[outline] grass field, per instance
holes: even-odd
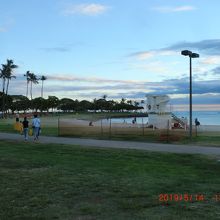
[[[219,158],[192,155],[162,154],[131,150],[95,149],[90,149],[78,146],[70,146],[50,144],[50,145],[20,142],[20,143],[1,141],[0,146],[0,220],[48,220],[52,219],[69,220],[152,220],[162,219],[166,220],[179,219],[220,219],[220,165]],[[167,199],[166,193],[171,198],[174,194],[178,194],[178,201]],[[201,195],[198,200],[196,195]]]

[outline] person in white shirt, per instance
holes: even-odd
[[[32,126],[33,130],[34,140],[37,140],[39,136],[40,127],[41,123],[40,120],[36,114],[35,114],[33,119],[32,122]]]

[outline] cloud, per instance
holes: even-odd
[[[89,3],[91,4],[86,4],[70,5],[64,10],[64,14],[67,15],[79,14],[83,15],[92,16],[99,15],[105,13],[109,8],[110,7],[101,4]]]
[[[169,95],[169,96],[171,99],[171,104],[177,105],[182,104],[187,105],[187,111],[189,107],[188,105],[189,103],[189,99],[188,95],[182,95],[178,97],[174,95],[166,93],[158,92],[157,93],[153,92],[149,93],[143,92],[138,92],[132,91],[130,92],[125,92],[114,94],[110,96],[108,96],[109,98],[118,99],[122,98],[123,97],[127,99],[137,99],[135,100],[141,99],[145,99],[147,93],[149,96],[150,94],[155,95],[155,94],[160,95]],[[220,103],[220,94],[217,94],[207,93],[205,94],[193,95],[193,110],[196,104],[197,106],[198,104],[202,105],[206,104],[204,105],[210,104],[208,105],[217,105],[216,107],[218,110],[220,106],[216,104]]]
[[[49,47],[47,48],[40,48],[43,50],[47,52],[69,52],[71,49],[67,47]]]
[[[134,57],[139,60],[145,60],[153,57],[154,55],[155,57],[155,51],[139,51],[141,52],[136,52],[129,55],[129,57]]]
[[[198,94],[215,93],[219,93],[220,95],[220,89],[219,84],[220,82],[218,80],[194,81],[193,79],[193,86],[192,84],[193,90],[193,94]],[[186,78],[176,79],[164,80],[163,83],[164,84],[168,86],[173,86],[171,90],[167,90],[167,93],[170,94],[189,94],[189,81],[188,77],[184,77]]]
[[[56,95],[59,97],[65,97],[82,99],[83,97],[91,99],[100,97],[103,94],[107,94],[110,99],[112,98],[119,99],[123,97],[127,99],[144,99],[146,94],[153,94],[170,95],[174,104],[187,104],[189,99],[189,77],[167,79],[160,82],[138,81],[128,80],[115,80],[103,78],[88,77],[66,76],[60,76],[55,73],[53,77],[49,75],[44,89],[45,97],[48,95]],[[216,104],[220,103],[220,80],[197,80],[193,75],[193,104]],[[26,81],[21,73],[15,75],[18,77],[10,82],[10,94],[21,94],[25,95]],[[41,84],[33,86],[33,92],[35,97],[40,95]],[[220,74],[220,66],[212,70],[213,73]]]
[[[161,85],[158,84],[157,86],[150,83],[148,83],[143,84],[126,84],[108,85],[95,85],[97,86],[91,85],[80,85],[82,86],[74,85],[64,85],[48,86],[45,89],[45,91],[108,91],[112,92],[117,91],[128,91],[128,92],[133,90],[134,91],[145,91],[146,94],[146,92],[155,91],[155,86],[158,89],[164,90],[168,88],[169,89],[168,87],[161,84]]]
[[[209,104],[213,105],[213,104],[219,104],[220,102],[220,94],[207,93],[205,94],[193,95],[193,109],[195,104],[197,105],[200,104],[207,104],[205,105]],[[187,96],[179,98],[179,97],[176,98],[171,96],[171,100],[173,104],[189,104],[189,97]],[[219,105],[218,105],[218,109],[219,109]]]
[[[172,50],[160,49],[158,50],[154,50],[144,51],[140,51],[129,54],[128,57],[133,57],[138,60],[145,60],[158,56],[170,56],[177,55],[177,52]]]
[[[137,51],[128,55],[128,57],[132,57],[138,60],[145,60],[153,58],[159,56],[175,56],[180,55],[180,51],[186,49],[191,50],[195,50],[195,52],[202,53],[208,55],[209,57],[203,59],[200,63],[203,64],[210,64],[210,65],[214,64],[218,64],[220,61],[220,39],[207,39],[209,40],[205,40],[196,42],[185,42],[187,41],[177,43],[166,47],[155,50],[143,51]]]
[[[197,50],[202,53],[209,55],[220,55],[220,39],[207,39],[209,40],[205,40],[196,42],[180,42],[176,44],[170,46],[166,48],[163,49],[167,50],[171,50],[178,51],[186,49],[192,49]]]
[[[203,60],[199,63],[206,65],[215,65],[220,63],[220,55],[218,56],[210,56],[206,58],[202,59]]]
[[[189,11],[196,10],[196,8],[192,6],[187,6],[188,5],[184,6],[174,7],[168,6],[156,7],[152,8],[153,10],[163,13],[169,13],[180,12]]]
[[[217,67],[213,69],[212,70],[211,72],[215,75],[220,75],[220,66]]]
[[[138,81],[130,80],[118,80],[102,78],[90,77],[82,77],[72,76],[68,76],[56,74],[53,74],[56,76],[48,76],[48,79],[52,80],[63,81],[75,81],[80,82],[97,83],[126,83],[124,84],[129,83],[127,84],[132,83],[130,84],[138,83]]]
[[[131,81],[103,79],[93,78],[67,77],[63,78],[59,77],[54,77],[51,79],[58,80],[67,80],[70,84],[64,84],[60,85],[60,84],[54,86],[54,84],[48,85],[45,91],[52,92],[60,91],[65,92],[82,92],[90,94],[91,92],[95,92],[100,91],[100,93],[105,93],[112,94],[114,93],[115,95],[123,93],[128,95],[124,95],[124,97],[132,97],[131,93],[136,95],[132,98],[141,98],[141,94],[166,94],[177,95],[181,94],[187,96],[188,96],[189,92],[189,81],[188,77],[178,79],[174,79],[164,80],[161,82]],[[201,80],[193,80],[193,94],[201,95],[204,94],[220,94],[219,80],[205,80],[207,81]],[[85,84],[80,84],[72,85],[72,81],[78,81],[82,83],[87,83]],[[50,76],[47,81],[51,80]],[[104,84],[107,83],[107,85]]]

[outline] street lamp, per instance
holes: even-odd
[[[189,105],[190,119],[189,121],[190,125],[189,130],[190,140],[192,140],[192,58],[199,58],[199,54],[195,53],[194,53],[191,51],[187,50],[183,50],[182,52],[181,50],[181,55],[188,56],[189,56],[189,63],[190,63],[189,67],[190,79],[190,83],[189,98]]]

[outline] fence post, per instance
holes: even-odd
[[[143,137],[144,135],[144,128],[143,117],[142,118],[142,127]]]
[[[110,122],[109,133],[109,137],[111,140],[111,118],[110,116]]]
[[[60,114],[58,117],[58,136],[60,136]]]
[[[101,136],[103,136],[103,129],[102,122],[102,118],[101,120]]]
[[[197,138],[197,125],[195,125],[196,136]]]
[[[168,119],[167,124],[167,144],[169,141],[169,126],[170,128],[169,123],[170,121]]]

